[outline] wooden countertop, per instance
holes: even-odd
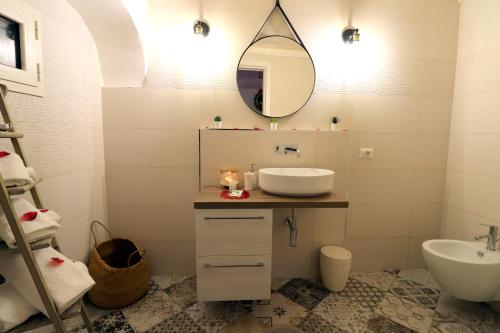
[[[250,191],[250,197],[246,199],[226,199],[219,197],[222,189],[218,187],[207,187],[199,193],[194,202],[194,209],[241,209],[264,208],[347,208],[349,204],[347,197],[339,196],[333,193],[330,193],[319,196],[311,197],[290,197],[271,195],[259,190]]]

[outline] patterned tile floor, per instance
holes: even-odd
[[[339,293],[330,292],[321,285],[305,279],[274,279],[272,285],[273,292],[270,300],[254,302],[196,302],[196,280],[193,276],[153,277],[148,293],[139,302],[119,310],[105,311],[89,305],[96,332],[139,333],[216,333],[259,333],[270,327],[294,326],[306,333],[378,332],[383,333],[429,332],[436,333],[479,333],[500,332],[500,316],[484,304],[461,301],[441,293],[427,270],[406,270],[379,272],[353,272],[345,289]],[[86,332],[77,318],[68,323],[72,332]]]

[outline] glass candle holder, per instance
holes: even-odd
[[[239,183],[238,174],[239,169],[223,169],[225,170],[220,170],[220,184],[223,186],[229,187],[231,186],[235,186]]]

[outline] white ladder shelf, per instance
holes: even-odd
[[[6,187],[3,179],[0,174],[0,204],[8,221],[10,227],[16,240],[17,248],[16,250],[9,249],[4,242],[0,242],[0,251],[18,251],[22,256],[48,314],[48,318],[42,315],[37,315],[32,317],[26,322],[10,330],[6,333],[19,333],[52,324],[56,333],[67,333],[63,320],[71,318],[80,315],[82,318],[89,333],[93,333],[92,324],[85,306],[82,299],[79,300],[80,311],[60,314],[49,292],[38,265],[33,255],[33,251],[48,247],[52,245],[58,249],[56,238],[41,240],[30,244],[26,239],[24,232],[20,225],[20,222],[11,202],[11,195],[17,195],[29,192],[32,197],[36,207],[40,209],[44,208],[36,187],[41,179],[37,179],[30,186]],[[7,89],[5,85],[0,85],[0,110],[4,123],[12,124],[9,131],[0,132],[0,138],[7,138],[11,140],[14,150],[21,158],[26,166],[28,165],[18,139],[23,137],[23,134],[16,132],[9,113],[5,100],[5,96]]]

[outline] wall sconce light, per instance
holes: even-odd
[[[353,42],[359,42],[360,40],[360,36],[359,29],[351,26],[347,26],[342,32],[342,38],[345,44],[353,44]]]
[[[207,36],[209,34],[210,28],[208,22],[205,20],[200,18],[194,22],[193,30],[196,36],[199,37],[203,38]]]

